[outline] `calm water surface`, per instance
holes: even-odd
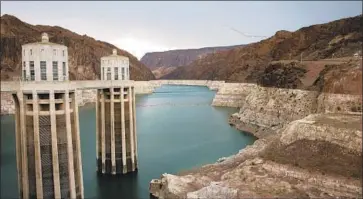
[[[234,154],[247,145],[252,144],[255,138],[240,132],[229,126],[227,122],[228,116],[238,110],[231,108],[218,108],[210,106],[215,93],[206,87],[190,86],[162,86],[156,90],[154,94],[138,96],[136,100],[139,165],[139,169],[137,173],[130,174],[118,177],[96,175],[95,107],[83,107],[79,110],[84,186],[85,198],[149,198],[148,187],[150,180],[154,178],[159,178],[162,173],[174,173],[209,163],[215,162],[218,158]],[[13,116],[1,116],[1,198],[17,198],[18,196],[15,149],[15,124]]]

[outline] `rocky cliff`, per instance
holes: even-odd
[[[228,50],[237,47],[241,47],[244,45],[239,45],[235,46],[231,46],[209,47],[197,49],[191,49],[173,50],[161,52],[155,52],[147,53],[142,57],[140,61],[153,71],[154,75],[158,78],[170,73],[178,67],[185,66],[190,64],[194,61],[198,59],[202,59],[204,57],[208,54],[212,54],[217,52],[222,51]]]
[[[13,16],[4,14],[6,15],[1,16],[1,50],[0,55],[1,61],[0,65],[1,73],[1,80],[12,80],[13,77],[19,76],[21,68],[21,45],[28,43],[40,41],[41,32],[47,32],[51,42],[62,44],[68,46],[70,77],[71,80],[89,80],[96,79],[100,73],[100,57],[111,54],[113,48],[117,48],[118,54],[129,57],[130,61],[130,69],[131,79],[136,80],[150,80],[155,78],[151,71],[140,62],[134,56],[127,52],[118,48],[111,44],[101,41],[95,39],[86,35],[79,35],[69,30],[56,26],[32,25],[24,22]]]
[[[271,65],[271,61],[290,60],[308,60],[313,61],[331,58],[351,57],[357,52],[361,52],[362,38],[362,28],[361,23],[362,19],[362,15],[338,20],[328,23],[310,26],[302,28],[294,32],[282,31],[278,31],[274,36],[256,43],[250,44],[242,48],[234,48],[230,50],[210,54],[201,59],[196,60],[186,67],[179,67],[172,72],[160,78],[163,79],[192,79],[225,80],[228,82],[236,82],[259,83],[266,85],[277,86],[285,88],[301,88],[304,84],[298,80],[305,76],[308,78],[317,72],[315,68],[311,64],[303,68],[295,63],[293,68],[282,65]],[[280,80],[274,83],[274,79]],[[286,76],[290,78],[282,79]]]

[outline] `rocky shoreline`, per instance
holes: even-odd
[[[335,94],[293,89],[267,88],[249,84],[230,84],[226,83],[220,87],[213,101],[213,106],[225,106],[240,107],[240,111],[230,116],[229,123],[240,130],[246,131],[259,138],[254,144],[245,148],[235,155],[220,159],[217,163],[204,166],[178,175],[164,174],[159,179],[155,179],[150,182],[150,195],[159,198],[264,198],[280,197],[284,198],[345,197],[362,197],[361,181],[362,165],[361,153],[362,149],[362,96],[356,95]]]

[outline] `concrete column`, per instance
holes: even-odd
[[[120,91],[121,105],[121,122],[122,128],[121,126],[122,133],[121,131],[122,139],[122,159],[123,169],[123,173],[127,173],[126,155],[126,147],[125,126],[125,122],[124,105],[124,87],[121,87]]]
[[[34,135],[34,139],[35,159],[35,168],[36,188],[36,192],[37,198],[43,198],[43,192],[42,177],[41,158],[40,144],[39,135],[39,111],[38,96],[37,91],[33,90],[32,92],[33,100],[33,115]]]
[[[69,184],[70,195],[70,198],[76,198],[75,182],[74,169],[73,148],[71,127],[70,108],[69,92],[68,88],[65,92],[65,101],[64,99],[65,107],[66,124],[67,140],[67,144],[68,164]]]
[[[136,123],[136,99],[135,90],[133,86],[133,100],[134,98],[133,103],[133,111],[134,115],[133,113],[134,125],[134,137],[135,143],[134,141],[135,145],[135,156],[136,160],[135,163],[135,167],[138,168],[138,144],[137,146],[138,142],[137,136]]]
[[[61,198],[60,185],[59,167],[58,154],[57,138],[56,121],[56,120],[55,99],[53,90],[50,90],[49,93],[50,112],[51,128],[51,132],[52,152],[52,157],[53,171],[54,191],[54,197],[57,198]]]
[[[129,110],[130,128],[130,132],[131,155],[131,159],[132,164],[131,167],[133,172],[135,169],[135,163],[134,152],[135,148],[134,143],[134,132],[133,115],[133,96],[131,87],[128,88],[129,106]]]
[[[99,107],[100,99],[99,95],[100,93],[98,89],[97,88],[96,99],[96,156],[97,164],[98,166],[99,154],[99,137],[100,133],[99,128],[100,124],[99,123]]]
[[[102,173],[105,173],[105,159],[106,159],[105,155],[106,151],[105,142],[105,97],[103,89],[101,92],[101,136],[102,154]]]
[[[84,198],[83,176],[82,162],[81,153],[80,134],[79,120],[78,107],[78,101],[76,96],[76,89],[74,92],[74,96],[72,100],[74,100],[73,103],[74,122],[76,132],[72,132],[76,134],[76,136],[75,136],[77,140],[76,141],[77,147],[76,145],[77,151],[77,159],[78,175],[76,176],[78,183],[80,187],[81,198]]]
[[[18,188],[18,194],[21,198],[22,191],[21,174],[22,169],[21,166],[21,132],[19,108],[19,99],[15,96],[13,94],[13,98],[15,106],[15,130],[16,148],[16,156],[17,170]]]
[[[110,111],[111,117],[110,115],[111,123],[111,156],[112,174],[116,174],[116,168],[115,151],[115,128],[114,121],[115,123],[114,114],[114,89],[112,86],[110,89]]]
[[[22,91],[18,91],[17,93],[17,97],[19,101],[19,110],[20,130],[19,134],[20,133],[19,137],[21,154],[21,171],[17,171],[22,173],[21,174],[21,181],[22,187],[21,185],[22,191],[22,198],[25,199],[29,198],[29,191],[28,170],[28,161],[27,150],[26,121],[26,109],[24,99],[24,95]]]

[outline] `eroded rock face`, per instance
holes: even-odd
[[[258,86],[254,84],[234,83],[224,83],[219,89],[211,105],[216,106],[239,107],[240,111],[231,115],[228,122],[240,130],[250,132],[256,137],[261,138],[274,133],[289,123],[295,120],[301,119],[310,114],[317,113],[362,113],[362,95],[337,94],[331,93],[320,93],[317,91],[313,91],[294,89],[271,88]]]
[[[215,106],[238,107],[242,107],[244,103],[245,98],[252,92],[256,90],[258,86],[256,84],[240,83],[226,83],[224,84],[219,86],[219,87],[218,91],[213,100],[212,105]]]
[[[158,193],[158,198],[259,198],[270,198],[274,197],[289,198],[303,197],[307,198],[346,197],[362,197],[361,181],[362,163],[360,152],[362,145],[361,115],[347,114],[313,114],[302,119],[294,121],[281,129],[275,134],[258,140],[252,145],[242,150],[237,154],[227,158],[222,162],[203,166],[198,169],[179,175],[163,175],[161,179],[162,187]],[[311,129],[299,128],[304,125],[308,125]],[[330,130],[324,130],[323,126],[329,126]],[[305,148],[300,144],[304,144],[308,147]],[[312,136],[315,131],[316,135]],[[155,190],[150,193],[154,194]]]
[[[239,112],[232,115],[229,122],[237,127],[237,129],[243,130],[251,133],[257,137],[261,138],[270,134],[281,128],[288,123],[294,120],[299,119],[316,112],[318,92],[293,89],[265,88],[267,87],[257,87],[247,95]]]
[[[299,120],[294,121],[289,124],[281,133],[280,142],[286,145],[291,144],[297,140],[305,139],[310,141],[319,140],[331,143],[346,148],[355,152],[361,154],[362,144],[361,114],[354,115],[326,114],[323,115],[319,114],[314,114]]]

